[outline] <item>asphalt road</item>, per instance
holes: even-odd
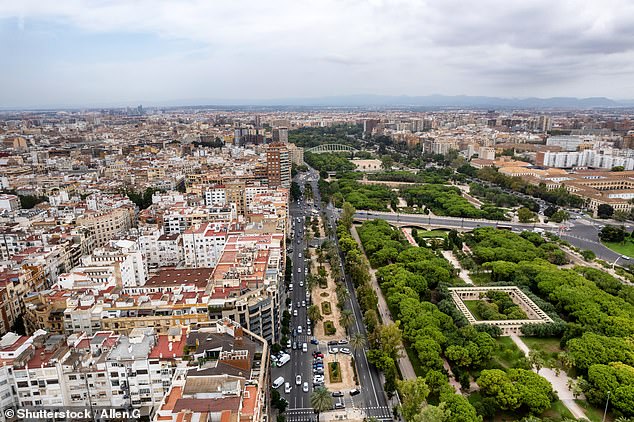
[[[272,381],[281,375],[293,388],[289,394],[285,393],[283,384],[277,391],[290,402],[285,416],[289,422],[317,420],[310,403],[310,394],[313,390],[312,353],[315,349],[325,354],[329,351],[326,343],[316,345],[310,344],[311,336],[306,335],[307,321],[307,309],[310,304],[306,298],[305,269],[308,264],[305,260],[305,218],[312,210],[302,197],[299,204],[295,203],[290,204],[290,215],[294,223],[291,258],[293,263],[293,290],[286,293],[292,300],[292,309],[298,311],[296,316],[291,316],[291,331],[298,331],[298,326],[302,326],[302,334],[291,337],[291,341],[297,341],[299,347],[295,350],[289,349],[291,360],[283,366],[272,368]],[[361,394],[351,397],[348,391],[342,391],[345,397],[333,399],[333,406],[336,401],[343,401],[347,409],[363,409],[368,416],[374,416],[381,420],[391,420],[391,410],[388,406],[386,397],[383,391],[378,370],[369,364],[363,351],[355,351],[354,355],[358,370]],[[356,320],[351,332],[361,332],[366,336],[361,312],[354,295],[354,290],[348,285],[351,294],[350,305],[354,313]],[[316,205],[320,203],[317,183],[318,172],[311,172],[310,177]],[[301,187],[308,177],[300,175],[295,177]],[[334,219],[334,208],[326,209],[328,219]],[[303,382],[308,382],[309,392],[303,392]],[[296,375],[301,375],[301,385],[296,384]],[[307,352],[302,351],[303,342],[307,343]],[[303,301],[307,301],[305,306],[296,306]]]
[[[479,227],[511,227],[514,231],[532,230],[539,228],[553,232],[576,247],[586,250],[592,250],[598,258],[610,262],[615,262],[620,255],[601,244],[598,237],[599,227],[608,224],[620,225],[625,224],[609,220],[599,220],[584,216],[578,219],[570,220],[567,224],[568,230],[560,230],[555,226],[541,223],[529,224],[510,222],[503,222],[488,220],[478,220],[462,218],[431,216],[415,214],[405,214],[383,213],[372,211],[356,211],[355,218],[359,220],[383,219],[392,223],[412,223],[422,227],[429,226],[463,229],[473,229]],[[631,230],[631,225],[626,223],[625,227]]]

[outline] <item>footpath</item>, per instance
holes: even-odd
[[[543,368],[538,372],[532,369],[550,382],[553,388],[562,402],[573,415],[577,419],[587,418],[582,408],[576,403],[572,392],[568,387],[570,379],[564,371],[560,371],[558,376],[552,368]],[[530,350],[526,344],[522,340],[519,336],[512,335],[511,338],[521,351],[528,357]]]
[[[387,324],[393,323],[394,321],[390,313],[386,302],[377,280],[376,277],[376,270],[370,267],[370,274],[372,286],[377,293],[378,299],[378,309],[381,320],[384,325]],[[403,347],[397,363],[398,365],[403,379],[416,379],[416,374],[412,364]],[[354,224],[351,228],[351,234],[359,246],[365,257],[365,252],[355,227]]]

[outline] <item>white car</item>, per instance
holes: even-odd
[[[333,354],[337,354],[339,351],[337,347],[333,347],[329,349],[329,353]]]
[[[319,383],[324,382],[324,376],[322,375],[315,375],[313,379],[314,384],[315,383]]]
[[[350,349],[348,348],[340,348],[339,351],[340,353],[349,354],[351,353]]]
[[[298,316],[298,312],[296,308],[293,312],[293,316]]]
[[[298,326],[297,329],[298,334],[302,334],[302,326]]]
[[[301,306],[304,307],[306,306],[306,301],[304,301],[306,300],[302,301]]]
[[[303,287],[304,286],[304,282],[302,281],[300,281],[299,284],[300,287]]]
[[[301,375],[296,375],[296,383],[297,385],[301,385],[302,384],[302,380]]]
[[[312,335],[311,329],[309,326],[307,329],[307,335],[310,336]]]
[[[311,326],[312,323],[310,319],[307,319],[307,326]]]
[[[285,385],[285,393],[288,394],[291,392],[292,387],[289,382],[286,382]]]
[[[304,382],[303,385],[303,389],[302,387],[303,392],[306,392],[306,394],[309,390],[308,382]]]

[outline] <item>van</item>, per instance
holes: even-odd
[[[279,367],[283,366],[285,364],[290,361],[290,355],[288,354],[283,354],[283,356],[278,360],[277,365]]]
[[[272,387],[275,389],[279,388],[280,386],[284,384],[285,381],[283,377],[279,376],[281,377],[276,378],[273,382]]]

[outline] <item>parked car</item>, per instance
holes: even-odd
[[[360,394],[360,390],[355,388],[356,389],[350,390],[349,394],[351,395],[349,396],[355,396],[359,394]]]
[[[351,353],[350,349],[348,348],[340,348],[339,351],[340,353],[349,354]]]
[[[302,383],[302,379],[301,375],[296,375],[296,383],[297,385],[301,385]]]
[[[335,391],[333,392],[332,393],[332,397],[342,397],[344,396],[343,392],[339,391]]]

